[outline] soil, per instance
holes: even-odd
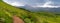
[[[24,21],[20,18],[16,16],[13,16],[13,23],[24,23]]]

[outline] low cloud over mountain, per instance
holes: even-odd
[[[19,7],[23,7],[25,9],[32,11],[38,11],[45,10],[50,11],[54,10],[55,11],[60,10],[60,0],[2,0],[5,2],[13,6]]]

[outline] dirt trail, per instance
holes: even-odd
[[[13,16],[13,21],[14,19],[13,23],[24,23],[24,21],[20,18],[16,16]]]

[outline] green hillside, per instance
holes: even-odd
[[[15,15],[21,18],[26,22],[24,23],[60,23],[60,12],[59,14],[55,13],[47,12],[30,12],[26,10],[17,8],[13,6],[7,4],[1,0],[0,1],[0,23],[13,23],[13,21],[12,17]]]

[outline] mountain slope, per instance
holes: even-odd
[[[9,5],[4,2],[0,0],[0,23],[13,23],[13,18],[11,18],[15,15],[18,16],[18,17],[23,19],[25,22],[26,23],[60,23],[60,14],[57,14],[49,12],[29,12],[25,10],[17,8],[18,7],[14,7],[10,5]]]
[[[15,15],[21,16],[22,15],[27,15],[27,11],[20,9],[17,8],[9,5],[5,3],[2,1],[0,1],[0,19],[1,17],[6,19],[6,21],[5,19],[6,23],[11,23],[12,22],[12,18],[11,17]]]

